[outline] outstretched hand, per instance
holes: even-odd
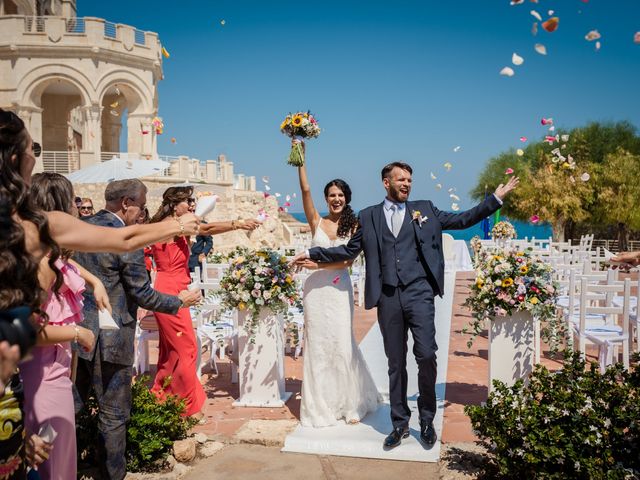
[[[519,183],[519,178],[514,176],[510,178],[506,185],[500,184],[496,189],[494,193],[501,201],[505,198],[507,194],[516,188]]]
[[[306,256],[306,252],[302,251],[304,252],[299,253],[290,259],[288,263],[290,267],[291,266],[304,262],[307,258]]]

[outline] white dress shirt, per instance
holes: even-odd
[[[383,207],[383,209],[387,225],[390,231],[394,232],[393,231],[391,219],[393,212],[392,205],[397,205],[400,216],[400,225],[403,224],[406,212],[406,203],[397,203],[392,201],[385,197]]]

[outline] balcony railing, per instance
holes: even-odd
[[[43,167],[44,171],[63,174],[67,174],[77,170],[79,167],[79,152],[59,151],[43,151],[42,155]]]
[[[42,33],[46,32],[46,24],[48,19],[56,17],[38,16],[26,16],[24,19],[24,31],[28,33]],[[65,31],[69,34],[78,34],[82,35],[86,34],[86,25],[85,18],[81,17],[65,18]],[[118,24],[104,20],[104,37],[115,40],[118,39]],[[134,43],[142,46],[146,46],[146,32],[138,29],[134,29]]]

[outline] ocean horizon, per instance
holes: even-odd
[[[503,216],[500,220],[506,220],[512,223],[517,233],[517,238],[522,239],[526,237],[530,239],[533,237],[540,239],[552,237],[552,227],[549,223],[533,224],[516,220],[511,220]],[[483,237],[483,233],[480,224],[478,224],[470,228],[462,230],[444,230],[456,239],[468,242],[476,235]],[[289,212],[290,215],[300,222],[307,223],[304,212]],[[319,212],[321,216],[326,216],[328,212]],[[493,227],[493,218],[490,218],[490,227]]]

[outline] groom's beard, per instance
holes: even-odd
[[[409,197],[410,191],[410,189],[406,194],[406,195],[401,193],[400,191],[392,188],[390,188],[387,195],[391,201],[395,202],[396,203],[403,203],[407,201]]]

